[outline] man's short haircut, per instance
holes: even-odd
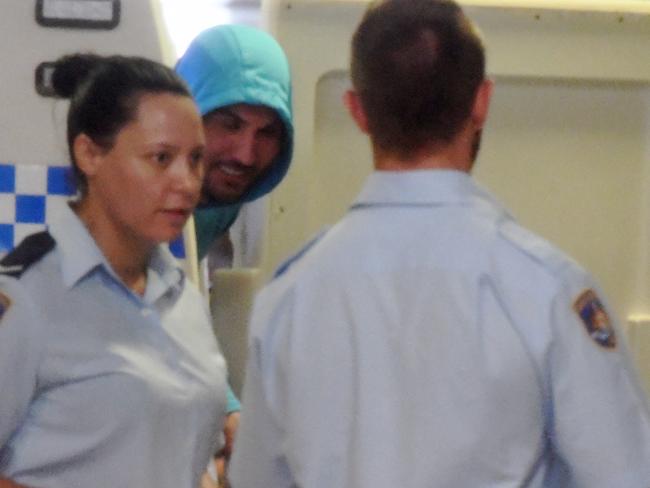
[[[368,126],[372,140],[380,149],[408,158],[416,151],[430,144],[450,142],[459,131],[470,115],[477,89],[485,77],[485,56],[482,41],[473,26],[456,3],[450,0],[381,0],[371,5],[354,34],[352,42],[351,71],[353,86],[359,95],[368,119]]]

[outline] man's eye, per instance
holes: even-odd
[[[241,126],[240,122],[237,120],[229,117],[225,117],[222,121],[221,125],[227,130],[232,131],[236,131],[240,130]]]
[[[216,113],[208,119],[208,124],[213,123],[223,130],[232,131],[236,131],[240,130],[242,125],[241,120],[237,117],[229,113]]]
[[[282,128],[278,125],[275,124],[264,127],[259,130],[259,134],[266,138],[279,139],[282,137]]]

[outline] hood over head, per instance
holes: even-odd
[[[187,83],[198,106],[202,116],[218,108],[240,103],[266,106],[275,110],[284,124],[285,140],[269,171],[244,194],[240,203],[254,200],[270,192],[286,176],[292,156],[294,131],[291,98],[291,79],[289,66],[285,53],[275,39],[264,31],[244,25],[220,25],[205,30],[196,37],[176,65],[176,71]],[[220,206],[218,202],[213,202],[208,206]]]

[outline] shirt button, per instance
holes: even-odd
[[[146,307],[141,309],[141,315],[144,317],[149,317],[153,312],[154,311],[150,308]]]

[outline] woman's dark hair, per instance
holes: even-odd
[[[351,63],[351,76],[354,87],[359,95],[368,120],[370,134],[376,144],[383,149],[408,158],[414,152],[431,143],[448,142],[454,137],[469,116],[477,89],[485,77],[485,61],[483,44],[473,27],[454,0],[379,0],[371,5],[353,36]]]
[[[169,93],[192,97],[185,84],[173,70],[157,62],[145,58],[115,55],[106,57],[93,54],[74,54],[62,57],[56,63],[52,78],[52,86],[59,97],[70,99],[67,121],[67,142],[77,186],[83,195],[87,189],[85,175],[78,169],[73,150],[73,142],[79,134],[85,134],[101,147],[107,150],[112,148],[117,134],[123,126],[135,118],[139,100],[144,93]]]

